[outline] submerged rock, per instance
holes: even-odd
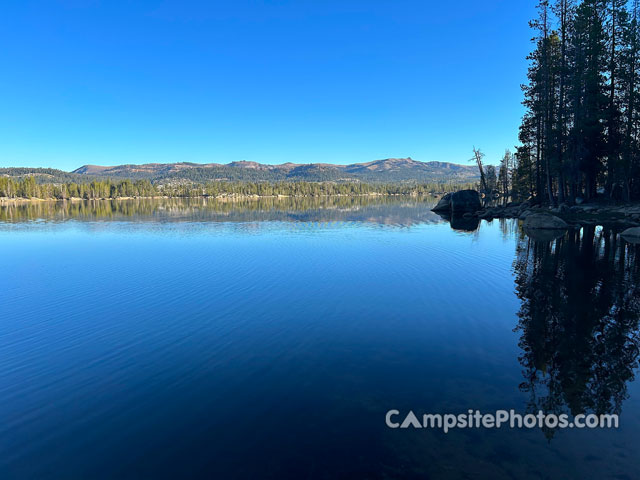
[[[474,190],[462,190],[457,192],[449,193],[442,197],[436,206],[432,210],[436,212],[443,212],[447,211],[453,213],[475,212],[483,208],[482,206],[478,192]]]
[[[560,218],[552,215],[546,214],[536,213],[527,216],[524,221],[524,227],[528,229],[548,229],[550,230],[559,229],[559,230],[568,228],[568,224]]]
[[[537,229],[533,228],[523,227],[523,230],[526,235],[536,241],[543,242],[549,242],[561,237],[565,235],[566,232],[562,229]]]

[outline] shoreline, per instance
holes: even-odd
[[[105,197],[88,199],[75,197],[65,199],[47,198],[36,198],[38,197],[26,198],[22,197],[16,198],[0,197],[0,206],[11,206],[36,203],[64,203],[69,202],[74,203],[98,201],[120,201],[143,200],[172,199],[200,199],[220,201],[251,200],[268,199],[303,198],[307,199],[320,198],[351,198],[374,197],[432,197],[436,198],[442,194],[413,194],[415,193],[404,194],[388,193],[390,194],[374,192],[376,193],[356,194],[339,194],[317,195],[250,195],[236,194],[212,196],[206,195],[185,197],[173,196],[164,196],[160,195],[156,196],[120,197],[113,198]]]
[[[476,218],[490,221],[496,218],[503,218],[524,220],[530,215],[540,213],[548,214],[560,218],[568,223],[570,227],[576,227],[602,225],[613,225],[623,227],[631,227],[640,226],[640,203],[628,203],[613,205],[591,203],[572,206],[562,205],[557,207],[540,205],[531,205],[527,202],[507,206],[486,207],[474,213],[466,213],[462,216],[469,218]]]
[[[459,215],[465,218],[476,218],[489,221],[496,219],[513,219],[524,220],[529,215],[537,213],[543,213],[556,216],[567,222],[570,227],[579,227],[593,225],[612,225],[628,227],[640,226],[640,203],[629,203],[614,205],[592,203],[570,206],[562,205],[558,207],[551,207],[543,205],[532,205],[526,202],[502,206],[495,206],[485,207],[475,212],[469,212]],[[215,196],[204,195],[188,197],[168,196],[164,195],[132,197],[102,198],[87,199],[76,197],[66,199],[44,198],[14,198],[0,197],[0,207],[14,207],[23,205],[44,204],[58,204],[92,202],[147,200],[209,200],[219,202],[231,202],[251,200],[274,199],[316,199],[339,198],[372,198],[381,197],[440,198],[446,193],[425,193],[421,194],[413,193],[406,194],[373,192],[362,194],[295,195],[258,195],[226,194]]]

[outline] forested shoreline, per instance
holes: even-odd
[[[57,184],[46,183],[38,184],[33,176],[26,176],[20,179],[14,179],[10,177],[0,177],[0,199],[11,200],[58,200],[81,199],[87,200],[141,197],[168,197],[185,198],[208,197],[259,197],[282,196],[303,197],[326,196],[399,195],[422,195],[443,193],[466,188],[475,188],[475,184],[453,184],[439,183],[417,184],[376,184],[354,183],[312,182],[258,182],[254,183],[244,182],[211,182],[202,184],[185,182],[172,184],[154,184],[148,180],[104,180],[81,183],[70,182]]]
[[[612,201],[634,201],[640,199],[640,52],[639,1],[615,0],[559,0],[553,1],[543,0],[538,3],[538,18],[530,23],[535,32],[535,48],[529,57],[528,83],[523,87],[526,112],[519,130],[520,145],[512,157],[508,152],[499,168],[506,180],[505,189],[516,199],[532,198],[539,202],[553,205],[568,204],[600,198]]]

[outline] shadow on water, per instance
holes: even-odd
[[[640,316],[640,246],[627,243],[610,229],[591,226],[569,232],[557,239],[545,241],[521,236],[517,244],[516,257],[514,264],[517,294],[522,303],[519,313],[519,321],[516,331],[521,332],[520,345],[522,352],[519,358],[525,379],[519,388],[529,396],[527,408],[531,414],[540,410],[550,413],[568,413],[574,416],[581,413],[620,414],[623,402],[628,396],[626,387],[634,378],[634,371],[638,365],[639,343],[638,323]],[[554,431],[548,428],[544,433],[549,439],[553,437]]]

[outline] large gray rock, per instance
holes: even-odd
[[[530,230],[535,229],[547,229],[551,230],[558,229],[567,229],[568,225],[565,221],[555,216],[547,214],[536,213],[536,214],[529,215],[525,218],[524,223],[524,227]]]
[[[533,215],[533,212],[530,210],[525,210],[521,212],[520,213],[518,217],[521,220],[525,220],[528,216]]]
[[[567,213],[570,211],[568,206],[564,204],[560,204],[559,206],[551,209],[549,210],[553,213],[559,213],[557,214]]]
[[[431,210],[438,212],[448,212],[454,213],[475,212],[479,210],[483,207],[482,206],[478,192],[474,190],[462,190],[457,192],[449,193],[442,197],[436,206]]]
[[[451,210],[451,193],[448,193],[443,196],[432,210],[432,211],[437,212],[450,212]]]
[[[625,230],[621,233],[621,236],[627,241],[631,243],[640,243],[640,227],[633,227]]]

